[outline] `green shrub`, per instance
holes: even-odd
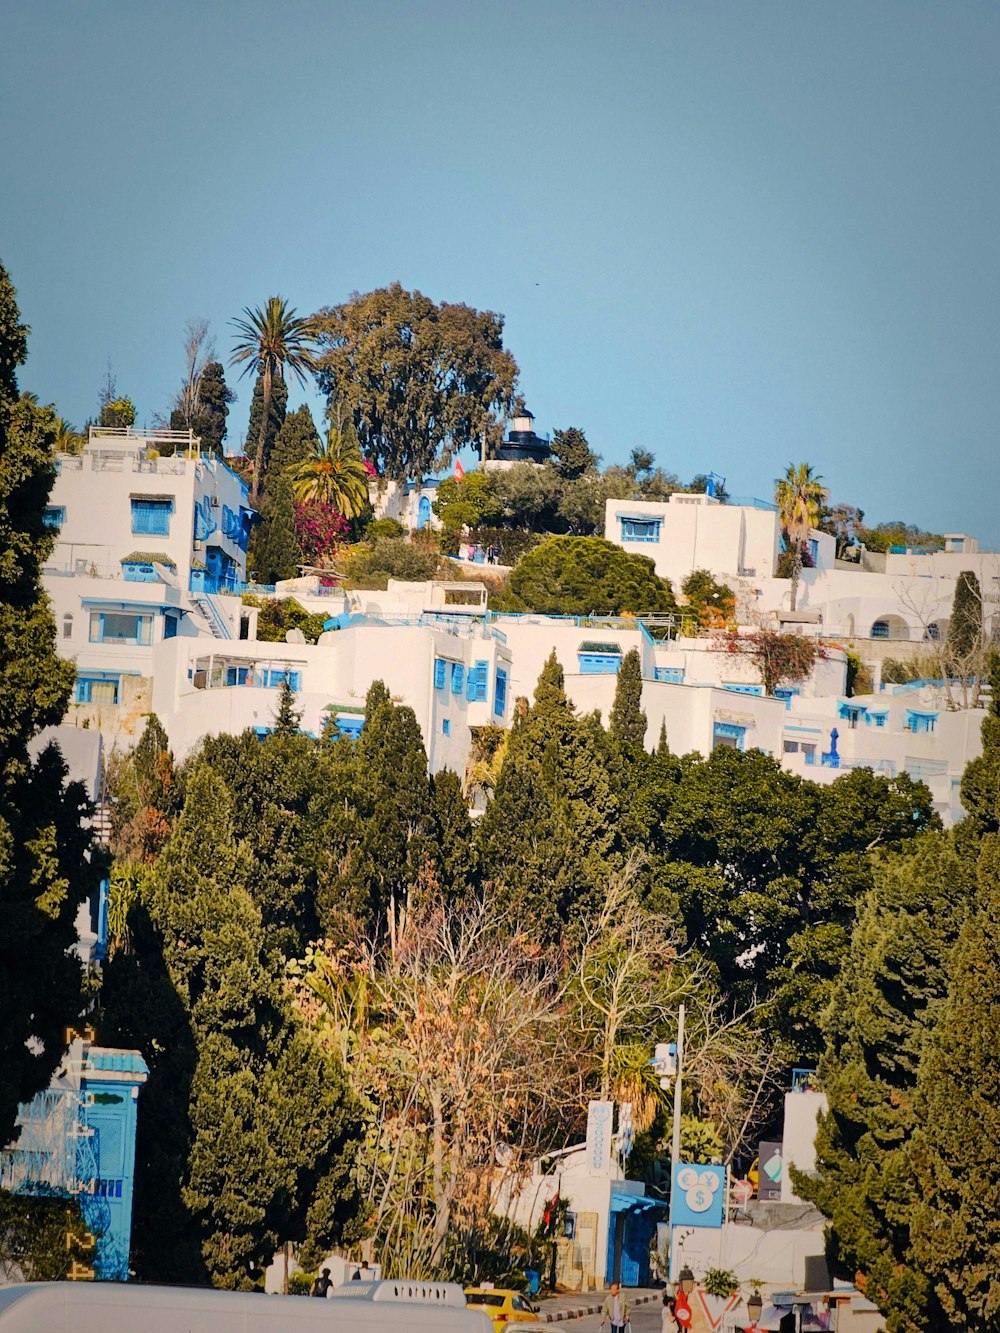
[[[364,539],[368,541],[374,541],[382,538],[387,539],[397,539],[406,536],[406,530],[403,525],[393,518],[385,517],[370,522],[365,529]]]

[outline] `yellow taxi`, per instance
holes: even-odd
[[[538,1307],[533,1305],[522,1293],[511,1290],[486,1287],[465,1289],[467,1307],[482,1310],[490,1316],[494,1325],[495,1333],[502,1333],[510,1322],[537,1322]]]

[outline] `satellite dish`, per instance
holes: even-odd
[[[306,640],[303,631],[298,628],[291,628],[286,631],[285,638],[286,643],[293,644],[305,644]]]
[[[500,1142],[495,1145],[495,1159],[498,1165],[502,1167],[508,1167],[513,1160],[514,1154],[512,1147],[508,1144],[504,1142]]]

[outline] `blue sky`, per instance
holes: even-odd
[[[636,3],[582,0],[356,0],[171,0],[6,0],[0,61],[0,250],[34,334],[22,383],[79,425],[92,411],[108,357],[144,423],[167,411],[181,377],[184,322],[204,316],[228,353],[231,317],[279,292],[305,313],[397,279],[432,296],[500,311],[540,430],[578,424],[608,462],[641,445],[684,478],[714,468],[736,493],[766,495],[788,461],[811,461],[840,501],[860,504],[870,521],[900,517],[940,531],[967,530],[999,546],[997,431],[1000,418],[1000,174],[998,170],[1000,6],[950,0]],[[234,443],[245,429],[250,386],[243,380],[230,420]]]

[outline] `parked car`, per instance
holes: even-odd
[[[470,1288],[465,1291],[467,1307],[482,1310],[490,1316],[493,1322],[495,1333],[502,1333],[508,1324],[514,1322],[535,1322],[538,1312],[538,1306],[534,1305],[521,1293],[511,1290],[491,1288]]]

